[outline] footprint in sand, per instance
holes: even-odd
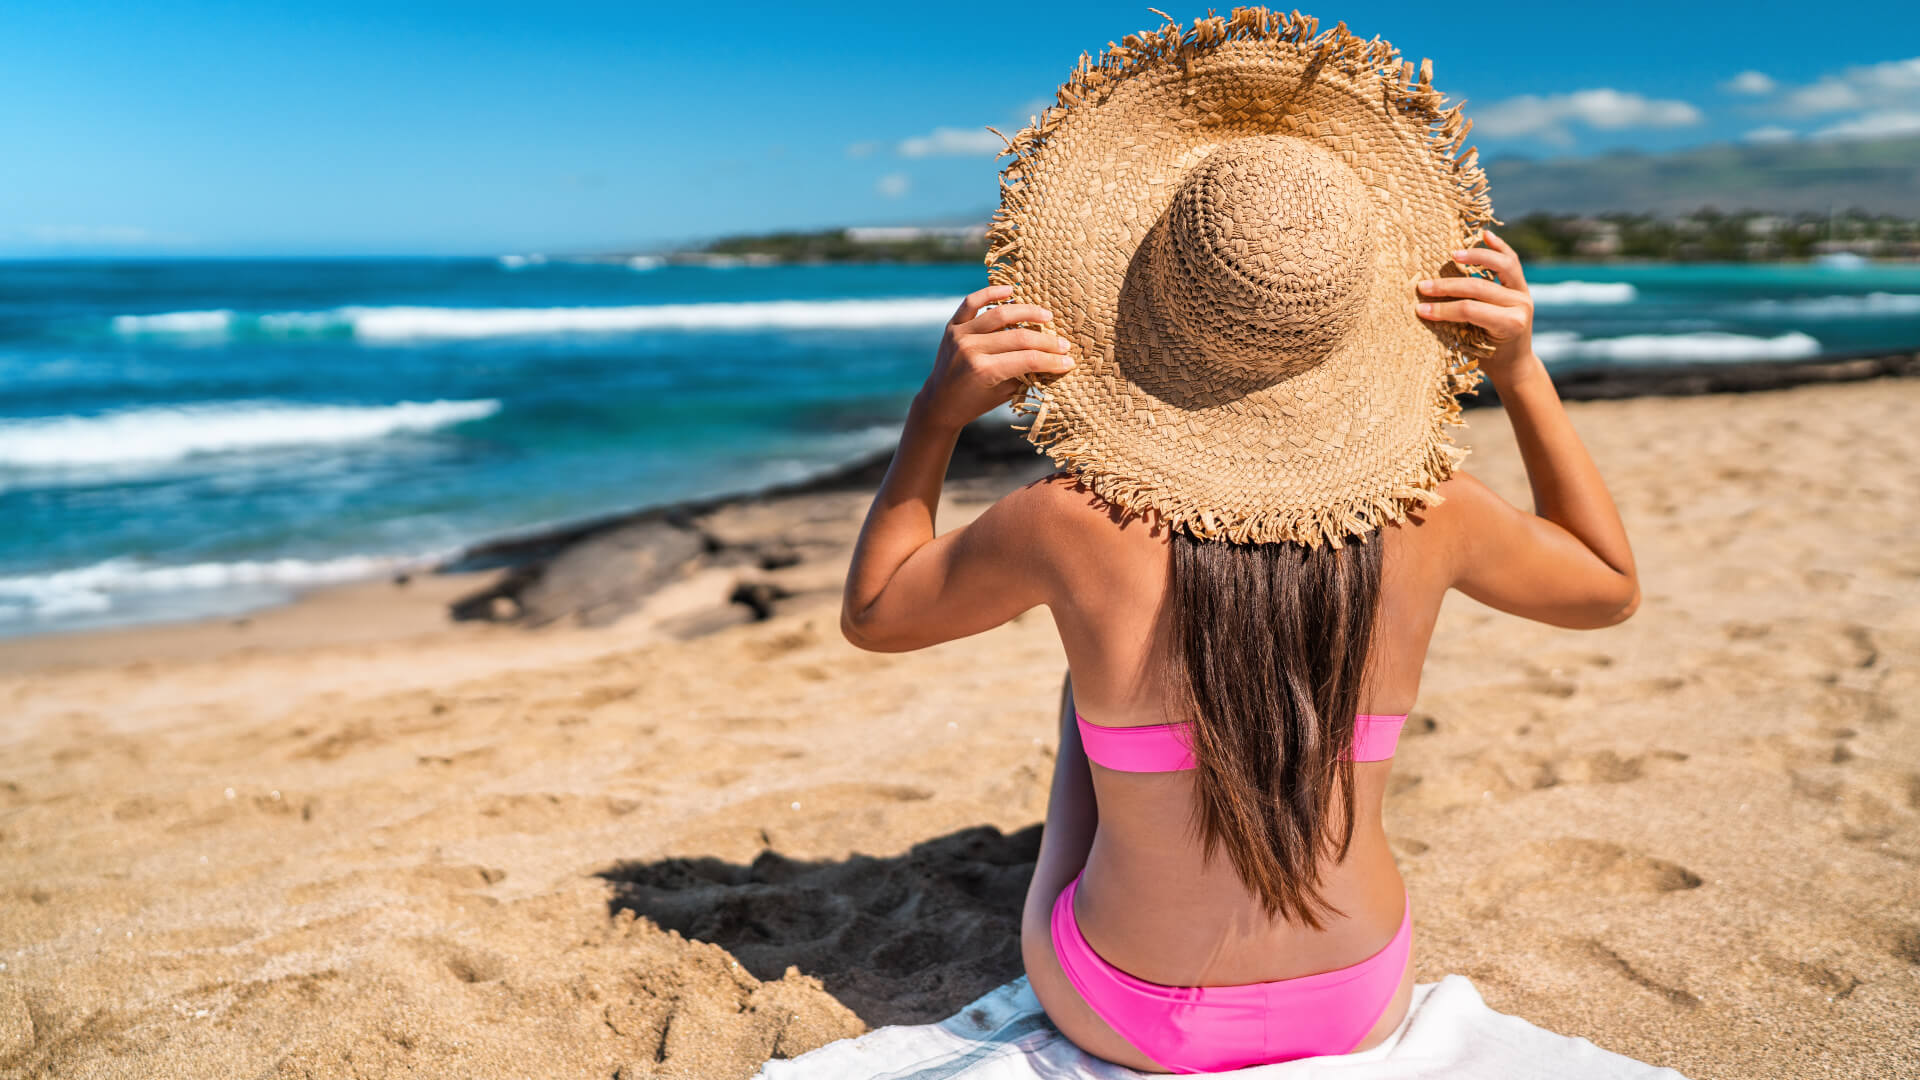
[[[1677,981],[1651,974],[1646,964],[1633,962],[1612,947],[1596,938],[1578,939],[1576,946],[1580,952],[1617,975],[1664,998],[1673,1005],[1686,1009],[1695,1008],[1702,1004],[1700,997],[1678,985]]]
[[[1920,924],[1895,923],[1887,926],[1882,936],[1882,943],[1890,955],[1903,962],[1920,968]]]
[[[438,941],[433,948],[441,954],[441,961],[452,976],[462,983],[472,984],[492,981],[506,975],[507,965],[503,958],[493,953],[465,948]]]
[[[1662,749],[1624,756],[1611,749],[1579,752],[1555,751],[1543,754],[1496,748],[1474,755],[1455,755],[1440,769],[1417,773],[1397,773],[1389,780],[1388,795],[1393,798],[1409,798],[1425,809],[1440,810],[1504,800],[1568,784],[1606,784],[1631,782],[1650,774],[1658,768],[1687,760],[1687,754]]]
[[[1641,854],[1612,843],[1587,838],[1565,837],[1526,846],[1500,860],[1468,887],[1469,899],[1497,907],[1504,902],[1528,896],[1598,895],[1611,896],[1670,893],[1700,888],[1704,879],[1679,864]]]
[[[1758,961],[1773,975],[1793,980],[1833,1000],[1843,1000],[1862,984],[1863,979],[1827,964],[1797,959],[1773,953],[1764,953]]]
[[[1754,757],[1787,773],[1790,791],[1801,799],[1829,807],[1829,822],[1846,840],[1866,850],[1898,860],[1920,864],[1920,773],[1881,763],[1862,756],[1852,748],[1858,730],[1842,725],[1826,724],[1799,735],[1775,736],[1755,742],[1749,750]]]

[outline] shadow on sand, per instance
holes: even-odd
[[[1023,974],[1019,936],[1024,895],[1037,857],[1041,828],[1037,824],[1007,836],[991,826],[971,828],[928,840],[892,858],[855,855],[840,861],[799,861],[765,850],[747,866],[710,857],[618,864],[598,873],[615,888],[609,913],[629,910],[683,936],[722,946],[759,980],[779,979],[790,964],[822,980],[827,990],[870,1025],[930,1023],[945,1018],[982,993]]]

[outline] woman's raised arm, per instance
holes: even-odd
[[[1019,326],[1051,322],[1052,314],[1033,305],[1002,304],[1012,289],[992,285],[965,298],[947,327],[930,376],[911,406],[899,447],[875,498],[855,548],[843,598],[841,629],[851,643],[875,651],[905,651],[987,630],[1044,601],[1046,593],[1035,554],[1036,523],[1021,513],[1019,493],[1002,500],[970,525],[937,537],[935,516],[948,463],[960,430],[968,423],[1011,399],[1021,376],[1037,372],[1060,373],[1072,367],[1065,339]]]
[[[1485,329],[1496,350],[1483,366],[1512,424],[1532,488],[1534,515],[1523,514],[1465,473],[1442,485],[1441,491],[1455,507],[1455,587],[1490,606],[1555,625],[1588,628],[1620,623],[1636,611],[1640,597],[1636,567],[1624,527],[1600,473],[1570,422],[1544,365],[1531,348],[1533,305],[1518,256],[1504,240],[1486,232],[1487,246],[1454,253],[1458,262],[1492,269],[1499,281],[1470,277],[1443,278],[1420,283],[1421,293],[1437,299],[1418,304],[1421,318],[1470,323]]]

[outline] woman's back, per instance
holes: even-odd
[[[1130,772],[1093,767],[1099,824],[1084,870],[1078,911],[1082,930],[1103,956],[1119,968],[1148,981],[1179,986],[1231,985],[1277,980],[1345,967],[1374,953],[1393,936],[1404,911],[1403,888],[1381,824],[1381,808],[1391,760],[1355,763],[1355,832],[1345,860],[1324,862],[1322,893],[1338,912],[1319,930],[1270,916],[1227,858],[1207,856],[1198,840],[1193,772]],[[1062,534],[1043,550],[1075,552],[1058,570],[1058,598],[1050,607],[1072,670],[1072,708],[1089,723],[1113,727],[1179,723],[1191,718],[1168,715],[1172,609],[1169,535],[1143,519],[1126,520],[1067,478],[1055,477],[1020,496],[1024,510]],[[1446,586],[1439,526],[1411,523],[1383,530],[1381,606],[1361,699],[1362,714],[1403,715],[1412,707],[1429,636]]]

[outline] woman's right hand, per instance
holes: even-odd
[[[1421,301],[1416,308],[1419,317],[1430,320],[1467,323],[1482,328],[1495,351],[1479,365],[1498,384],[1521,368],[1538,363],[1532,348],[1533,304],[1519,259],[1511,246],[1490,231],[1482,231],[1486,247],[1459,250],[1451,253],[1455,262],[1491,269],[1498,279],[1466,276],[1438,278],[1419,282],[1419,291],[1427,297],[1456,299]]]
[[[946,328],[931,371],[919,397],[935,424],[956,430],[997,407],[1008,403],[1023,384],[1020,377],[1037,373],[1062,374],[1073,366],[1066,337],[1023,328],[1020,324],[1046,324],[1054,318],[1050,312],[1036,305],[1004,303],[1014,290],[1008,285],[993,285],[966,296]]]

